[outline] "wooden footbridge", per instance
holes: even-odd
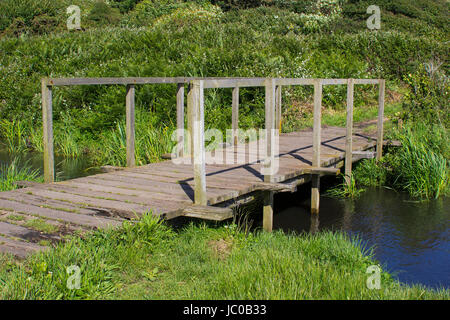
[[[183,216],[222,221],[232,217],[232,208],[252,200],[260,194],[264,194],[263,228],[268,231],[272,230],[274,192],[294,192],[298,185],[312,181],[311,213],[316,216],[319,211],[319,188],[321,175],[338,174],[341,167],[345,166],[346,178],[350,178],[352,162],[372,155],[368,150],[376,148],[376,158],[381,158],[383,141],[384,79],[315,79],[253,78],[71,78],[67,79],[42,79],[42,96],[44,139],[44,184],[28,184],[17,190],[0,193],[0,252],[12,252],[19,257],[44,248],[49,242],[60,239],[62,235],[78,230],[118,226],[125,219],[138,218],[147,211],[167,219]],[[120,84],[127,86],[126,101],[127,168],[118,168],[106,173],[54,183],[53,133],[52,126],[52,92],[56,86],[84,85],[107,85]],[[171,160],[136,167],[134,155],[134,94],[136,85],[177,83],[177,146]],[[204,91],[210,88],[229,88],[233,89],[232,112],[232,141],[208,152],[205,147],[204,112]],[[283,86],[309,85],[314,87],[314,125],[312,129],[286,134],[280,134],[282,104],[281,95]],[[355,85],[379,85],[379,107],[376,137],[365,135],[362,130],[353,128],[353,93]],[[240,87],[265,87],[265,130],[258,133],[247,131],[242,134],[238,129],[239,91]],[[322,89],[323,85],[347,85],[347,128],[321,126]],[[187,113],[184,109],[185,85],[187,85]],[[185,112],[187,116],[187,130],[185,130]],[[38,222],[48,228],[36,227]]]

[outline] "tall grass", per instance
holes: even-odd
[[[434,126],[430,128],[416,124],[414,128],[406,127],[404,131],[398,134],[398,138],[401,142],[402,146],[393,159],[392,163],[395,180],[394,184],[400,188],[407,191],[415,197],[428,199],[437,198],[441,195],[448,193],[449,175],[449,160],[444,153],[446,151],[439,148],[440,143],[448,143],[448,137],[445,132],[445,129],[438,126]]]
[[[0,137],[2,138],[3,142],[7,149],[11,153],[18,153],[23,151],[28,148],[27,135],[29,127],[29,123],[25,121],[18,119],[9,120],[7,119],[0,119]]]
[[[12,190],[17,188],[16,181],[42,181],[42,177],[40,177],[39,170],[31,168],[27,163],[21,164],[19,158],[14,158],[12,162],[9,165],[5,164],[0,164],[0,191],[5,191]]]
[[[389,186],[401,191],[406,191],[413,197],[421,199],[435,199],[441,196],[449,194],[449,143],[450,143],[447,129],[439,125],[432,125],[415,122],[408,122],[403,129],[396,129],[393,134],[393,137],[401,142],[401,146],[392,150],[384,156],[381,161],[371,160],[364,160],[355,167],[354,174],[357,184],[361,186]]]
[[[353,174],[355,179],[360,186],[369,187],[377,187],[382,186],[386,184],[388,172],[387,167],[387,163],[390,156],[385,156],[381,161],[377,162],[376,159],[364,159],[354,167]]]
[[[171,124],[158,123],[157,119],[147,111],[136,109],[135,144],[136,165],[140,165],[160,161],[163,154],[171,152],[175,142],[171,140],[171,136],[174,129]],[[126,126],[124,121],[118,121],[115,128],[104,133],[101,138],[102,144],[98,150],[101,163],[119,166],[126,166]]]
[[[341,174],[342,180],[342,182],[336,186],[332,188],[328,189],[324,195],[335,198],[356,198],[365,190],[363,189],[358,187],[355,178],[354,174],[350,175],[350,182],[348,185],[343,174],[342,176]]]

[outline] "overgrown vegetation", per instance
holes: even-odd
[[[110,298],[133,299],[359,299],[449,299],[448,290],[431,290],[418,286],[405,286],[398,283],[386,272],[381,273],[381,290],[369,290],[366,285],[367,276],[366,271],[367,267],[376,263],[369,251],[363,249],[357,240],[351,240],[343,234],[327,232],[299,237],[278,232],[272,234],[261,232],[243,234],[234,224],[211,228],[204,224],[191,224],[180,231],[176,231],[146,214],[138,223],[124,223],[124,227],[114,230],[95,231],[83,238],[76,236],[46,252],[31,256],[22,262],[0,254],[0,299],[106,299]],[[67,285],[70,275],[67,271],[68,266],[78,266],[80,270],[80,289],[70,289]]]
[[[0,140],[12,149],[41,151],[40,79],[45,76],[62,77],[86,76],[253,76],[318,77],[381,77],[389,79],[388,90],[396,90],[408,74],[413,74],[424,62],[441,61],[440,74],[446,74],[448,69],[447,52],[448,26],[443,21],[448,3],[439,0],[410,3],[406,1],[385,1],[381,4],[383,21],[382,30],[375,32],[368,31],[365,25],[367,2],[363,1],[223,1],[131,0],[102,2],[96,1],[69,1],[81,8],[81,31],[66,31],[68,1],[5,0],[0,3],[1,20],[0,68],[3,78],[0,84]],[[122,164],[122,148],[107,150],[103,138],[120,137],[120,129],[124,121],[124,88],[117,86],[60,87],[54,90],[55,153],[76,157],[84,153],[92,154],[102,164]],[[175,120],[175,87],[171,85],[148,85],[137,88],[137,105],[143,113],[151,114],[155,137],[165,128],[173,129]],[[300,129],[310,122],[311,88],[286,88],[284,95],[285,131]],[[231,92],[207,90],[206,124],[223,130],[231,126]],[[264,103],[263,89],[247,89],[241,91],[240,125],[244,128],[263,126]],[[345,87],[326,87],[324,94],[325,114],[344,120]],[[356,90],[355,107],[362,114],[370,114],[368,107],[376,98],[374,90],[368,86]],[[32,22],[53,19],[57,24],[44,23],[38,27],[47,31],[34,31]],[[156,155],[138,154],[142,162],[154,161],[161,152],[152,152]],[[440,108],[442,121],[448,114],[443,104]],[[147,132],[138,128],[137,136],[148,136]],[[419,104],[430,103],[425,96]],[[169,145],[160,148],[168,152]]]
[[[16,158],[8,165],[4,164],[0,164],[0,192],[5,191],[12,190],[17,188],[17,181],[43,181],[37,169],[33,169],[26,163],[20,163],[20,159]]]

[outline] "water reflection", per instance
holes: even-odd
[[[92,162],[87,156],[84,156],[76,158],[68,158],[60,156],[55,156],[55,172],[57,180],[65,180],[94,174],[100,172],[97,167],[93,167]],[[42,176],[43,172],[43,154],[39,153],[33,153],[11,154],[4,150],[0,150],[0,163],[8,165],[13,161],[16,161],[19,166],[27,165],[33,169],[37,169]]]

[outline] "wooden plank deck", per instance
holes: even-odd
[[[172,160],[162,162],[55,183],[38,185],[0,193],[0,252],[9,252],[21,256],[47,247],[48,241],[59,240],[61,236],[74,230],[113,227],[120,225],[122,220],[136,218],[149,211],[168,219],[182,215],[201,217],[199,210],[182,210],[192,206],[194,197],[194,180],[192,164],[175,164]],[[261,190],[264,179],[260,172],[262,158],[257,155],[253,162],[249,163],[248,159],[242,164],[206,164],[207,205],[222,205],[228,201],[227,205],[238,198],[247,196],[256,190]],[[286,183],[311,172],[313,157],[312,138],[313,130],[306,130],[282,135],[279,140],[279,171],[273,178],[273,182]],[[322,136],[320,167],[341,167],[345,156],[346,128],[322,127]],[[363,134],[361,129],[356,129],[353,136],[353,151],[368,150],[376,145],[375,138]],[[34,219],[39,219],[55,227],[57,231],[51,234],[35,230],[27,222]],[[235,156],[244,155],[246,148],[233,149]],[[215,154],[221,150],[206,153],[207,163]],[[218,210],[216,219],[220,220],[222,212]],[[308,180],[304,179],[296,182],[299,184]]]

